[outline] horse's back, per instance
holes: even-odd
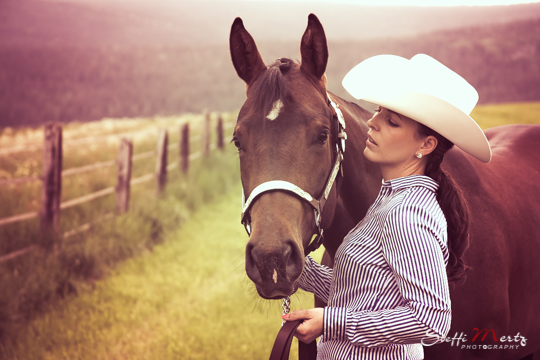
[[[462,190],[470,209],[470,237],[471,245],[465,257],[466,262],[472,269],[468,273],[466,282],[452,291],[453,315],[452,325],[449,335],[463,332],[469,335],[469,346],[476,332],[473,328],[484,329],[493,329],[498,337],[512,335],[518,332],[529,339],[530,345],[540,343],[540,318],[529,311],[537,306],[540,295],[540,261],[540,159],[540,125],[511,125],[493,128],[485,131],[493,152],[492,162],[485,164],[465,154],[460,149],[453,149],[447,154],[443,166],[453,177]],[[430,351],[450,351],[444,356],[436,355],[441,359],[469,359],[472,353],[443,345],[429,350],[425,354],[435,355]],[[478,354],[478,358],[501,359],[512,358],[520,352],[493,351],[485,354]],[[487,340],[482,342],[477,339],[476,344],[494,345],[499,343]]]
[[[509,160],[519,157],[518,163],[524,161],[529,162],[533,165],[539,165],[540,163],[538,156],[540,149],[540,125],[506,125],[488,129],[485,132],[493,151],[493,160],[497,161],[499,156],[501,160]]]
[[[465,192],[472,196],[469,200],[474,200],[476,195],[483,203],[507,203],[511,200],[510,196],[517,200],[516,196],[525,195],[536,197],[540,196],[540,140],[540,125],[508,125],[487,129],[485,133],[491,145],[493,155],[490,163],[484,164],[461,151],[455,148],[450,151],[445,159],[443,167],[449,171]]]

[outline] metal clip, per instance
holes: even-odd
[[[282,315],[285,315],[289,313],[290,311],[290,303],[291,305],[290,297],[288,296],[285,298],[283,298],[282,305]],[[282,327],[285,323],[285,320],[282,320]]]

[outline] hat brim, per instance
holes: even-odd
[[[408,117],[432,129],[446,138],[466,152],[483,162],[488,164],[492,157],[491,149],[488,141],[483,131],[471,117],[463,112],[459,109],[445,101],[430,95],[411,91],[405,91],[395,92],[389,91],[385,94],[376,94],[364,96],[362,100],[373,103]]]

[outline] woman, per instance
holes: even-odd
[[[318,264],[308,255],[300,281],[300,288],[314,293],[327,303],[327,307],[296,311],[283,317],[286,321],[305,319],[294,334],[302,341],[309,342],[322,335],[318,345],[318,359],[423,359],[423,344],[429,346],[446,338],[451,323],[451,307],[448,282],[464,279],[466,267],[462,257],[468,246],[468,210],[460,191],[452,178],[439,167],[445,154],[454,144],[483,162],[491,161],[491,149],[483,132],[468,114],[477,103],[478,95],[474,88],[457,74],[429,56],[420,54],[410,60],[392,55],[380,55],[365,60],[350,71],[343,80],[343,85],[352,96],[379,105],[378,109],[367,123],[369,128],[364,155],[368,160],[379,164],[384,179],[380,193],[362,221],[346,237],[335,255],[334,269]]]

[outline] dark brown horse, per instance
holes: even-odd
[[[486,165],[455,148],[448,153],[443,164],[463,189],[471,211],[470,248],[465,259],[472,268],[465,283],[451,288],[452,310],[452,325],[447,343],[425,346],[426,359],[518,359],[540,351],[540,201],[540,126],[507,126],[485,131],[493,150],[493,161]],[[338,105],[344,115],[348,137],[343,163],[343,176],[339,175],[331,190],[322,213],[325,252],[322,263],[332,266],[334,254],[347,232],[361,220],[379,192],[381,181],[380,167],[365,160],[363,153],[368,128],[365,121],[372,115],[357,105],[327,93],[325,71],[328,58],[327,44],[322,24],[311,14],[301,42],[301,64],[283,58],[268,67],[264,64],[253,39],[238,18],[233,23],[230,36],[230,47],[233,64],[239,76],[247,85],[247,99],[241,109],[235,129],[233,140],[239,151],[242,184],[246,197],[260,184],[274,180],[287,181],[318,199],[322,195],[337,155],[336,142],[335,109],[329,105],[328,96]],[[294,193],[278,190],[264,192],[253,201],[249,210],[251,233],[246,249],[246,271],[262,298],[279,299],[295,293],[304,264],[304,251],[317,227],[312,204]]]

